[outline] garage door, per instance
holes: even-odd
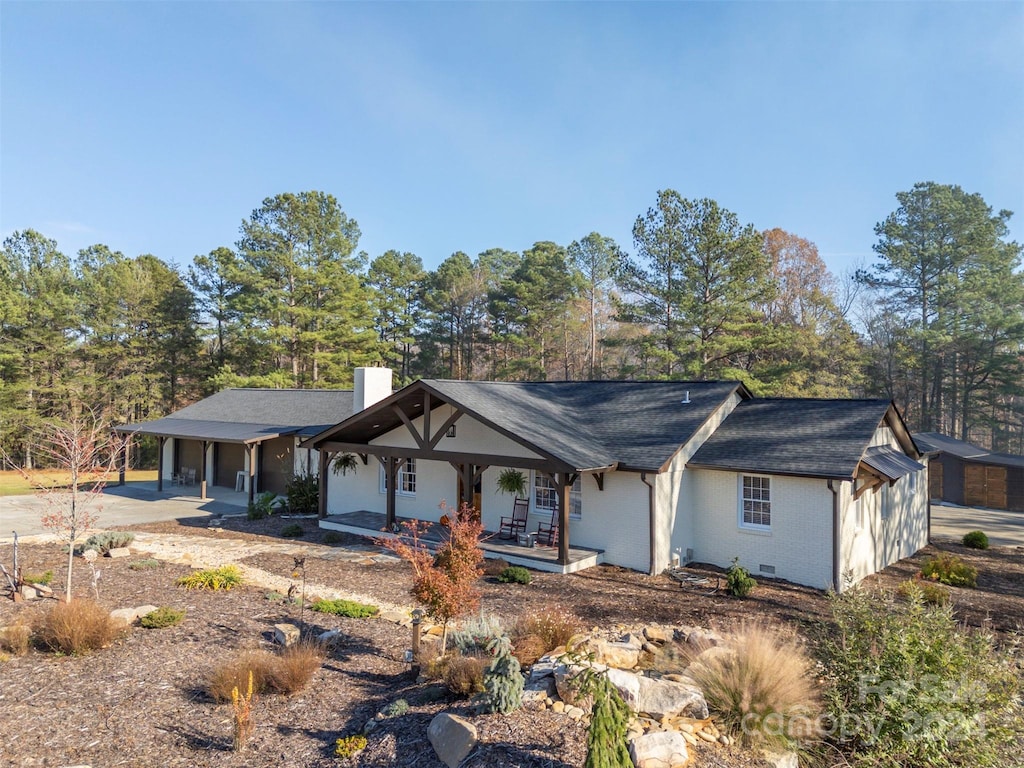
[[[969,464],[964,464],[965,503],[969,506],[979,506],[1000,509],[1007,509],[1007,477],[1006,468],[979,464]]]
[[[934,459],[929,462],[928,468],[929,478],[929,490],[930,498],[935,499],[943,499],[943,465],[939,459]]]

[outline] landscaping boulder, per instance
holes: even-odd
[[[282,623],[274,625],[274,641],[284,647],[288,647],[299,641],[300,637],[300,629],[296,625],[288,623]]]
[[[468,755],[478,742],[477,730],[475,726],[464,718],[447,713],[440,713],[433,718],[428,728],[428,738],[438,757],[449,768],[456,768]]]
[[[638,663],[641,645],[639,642],[614,642],[600,641],[596,644],[595,653],[596,662],[621,669],[634,669]]]
[[[636,768],[680,768],[686,765],[689,759],[687,743],[680,733],[672,731],[657,731],[642,735],[632,740],[629,745],[629,753]]]
[[[585,665],[571,664],[561,664],[555,669],[554,676],[556,688],[559,696],[566,704],[573,705],[589,710],[592,703],[592,697],[580,697],[578,676],[585,669]],[[597,672],[604,672],[608,668],[600,664],[594,664],[590,667]]]
[[[647,641],[652,643],[663,644],[668,641],[668,636],[664,628],[656,625],[649,625],[643,629],[643,634]]]
[[[129,547],[117,547],[109,550],[106,556],[110,558],[123,558],[130,557],[131,553]]]
[[[607,672],[608,680],[619,692],[623,700],[631,710],[636,711],[640,700],[640,679],[637,674],[624,670],[613,668],[609,668]]]
[[[766,750],[761,753],[762,759],[767,762],[775,768],[799,768],[799,759],[797,753],[790,751],[779,753],[771,752]]]
[[[132,608],[122,608],[111,611],[111,618],[116,621],[120,621],[127,625],[133,625],[139,618],[157,610],[157,606],[147,604],[145,605]]]
[[[699,719],[708,717],[708,707],[702,692],[697,686],[661,679],[639,677],[639,690],[636,710],[647,714],[656,719],[681,715]]]

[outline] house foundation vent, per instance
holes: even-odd
[[[759,569],[760,573],[770,575],[774,575],[776,571],[776,567],[772,565],[760,564]]]

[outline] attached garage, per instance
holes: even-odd
[[[930,495],[932,499],[967,506],[1024,512],[1024,456],[1014,454],[993,452],[966,442],[937,433],[914,434],[915,441],[928,457]]]

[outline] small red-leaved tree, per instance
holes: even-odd
[[[480,546],[480,538],[483,532],[482,522],[466,502],[457,511],[442,501],[440,506],[443,514],[449,518],[446,537],[434,553],[429,549],[422,538],[430,523],[414,520],[402,524],[405,532],[399,537],[380,540],[380,544],[411,564],[415,573],[411,595],[426,608],[427,614],[443,625],[442,654],[446,649],[449,622],[477,610],[480,598],[476,583],[483,573],[481,564],[485,556]]]
[[[65,586],[65,599],[70,602],[75,542],[98,519],[94,513],[100,509],[99,498],[107,482],[116,469],[119,455],[124,446],[124,439],[112,432],[105,419],[86,409],[78,409],[68,421],[50,421],[39,431],[36,448],[38,459],[37,466],[60,471],[60,481],[54,484],[32,470],[15,467],[45,501],[47,510],[41,519],[43,526],[55,532],[68,549],[67,576]]]

